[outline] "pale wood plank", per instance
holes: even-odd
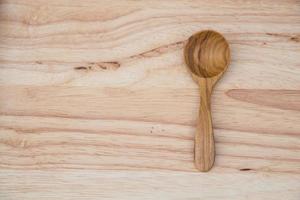
[[[0,6],[0,199],[187,199],[299,199],[300,193],[300,106],[300,59],[300,2],[296,0],[278,1],[265,0],[243,1],[225,1],[218,0],[190,1],[186,0],[132,1],[88,0],[84,2],[77,0],[25,0],[1,0]],[[213,29],[223,33],[230,43],[232,51],[232,62],[227,73],[217,86],[212,98],[212,106],[217,154],[216,165],[209,174],[197,173],[193,163],[193,139],[199,99],[197,86],[191,79],[184,65],[182,53],[187,37],[202,29]]]
[[[6,199],[50,199],[54,199],[58,197],[66,199],[100,199],[121,199],[186,199],[223,199],[227,200],[234,199],[263,199],[267,198],[272,200],[283,199],[297,200],[299,196],[299,189],[298,185],[299,180],[292,175],[284,175],[274,174],[271,176],[267,174],[245,173],[224,173],[213,172],[209,174],[201,173],[170,172],[126,171],[112,171],[106,170],[101,173],[94,170],[73,170],[63,171],[59,170],[53,171],[45,170],[34,170],[20,171],[4,170],[6,177],[10,179],[9,183],[3,182],[3,172],[0,176],[0,182],[7,193],[0,194],[0,197]],[[14,192],[17,187],[19,192]],[[277,195],[273,195],[275,190]]]

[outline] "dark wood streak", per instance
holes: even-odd
[[[242,171],[250,171],[254,169],[247,168],[243,168],[239,170]]]
[[[282,37],[287,38],[291,41],[296,42],[300,42],[300,35],[293,35],[281,33],[266,33],[266,35],[277,37]]]
[[[87,70],[88,68],[84,66],[80,66],[78,67],[74,67],[75,70]]]
[[[213,33],[207,32],[203,38],[197,38],[197,40],[203,40],[201,41],[196,41],[197,46],[199,46],[198,57],[197,55],[198,60],[196,64],[195,65],[195,70],[199,70],[198,74],[200,75],[201,74],[205,77],[209,77],[209,69],[206,69],[207,66],[201,66],[200,63],[201,65],[201,60],[203,59],[201,55],[202,55],[201,52],[207,48],[208,39],[211,35]],[[201,47],[202,46],[204,47]]]
[[[111,61],[107,62],[101,62],[97,63],[93,62],[88,63],[87,66],[84,66],[74,67],[74,70],[85,71],[98,71],[99,69],[104,70],[114,70],[118,69],[121,65],[119,62],[115,61]]]
[[[179,41],[172,43],[160,46],[150,50],[134,55],[130,56],[127,58],[125,58],[125,60],[128,59],[147,58],[152,57],[159,56],[165,53],[167,53],[171,51],[176,51],[174,50],[182,49],[186,41],[187,40],[182,40],[184,41]]]

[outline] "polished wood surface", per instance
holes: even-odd
[[[188,68],[192,76],[199,86],[200,96],[199,118],[197,124],[194,145],[194,155],[195,165],[199,171],[206,172],[210,170],[214,164],[215,154],[215,150],[211,112],[211,96],[214,85],[221,77],[227,68],[230,62],[230,52],[229,45],[225,38],[222,35],[215,31],[209,30],[204,30],[193,35],[189,38],[184,50],[184,57]]]
[[[164,0],[155,1],[59,0],[1,0],[0,6],[0,200],[80,199],[165,199],[186,200],[203,199],[248,200],[271,199],[300,200],[300,83],[299,59],[300,43],[300,14],[299,1],[227,1],[209,0],[199,1],[175,0],[171,2]],[[188,38],[198,31],[208,29],[219,31],[229,41],[232,59],[227,71],[215,86],[211,99],[211,105],[215,142],[216,158],[213,169],[206,173],[199,173],[194,165],[194,142],[199,106],[199,89],[191,77],[184,62],[183,50]]]

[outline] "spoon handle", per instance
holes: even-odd
[[[210,102],[213,83],[206,79],[202,79],[199,83],[200,89],[200,104],[199,117],[197,125],[197,128],[195,136],[195,164],[196,168],[200,171],[205,172],[209,171],[212,167],[214,162],[215,153],[214,144],[214,138],[213,133],[211,113]]]

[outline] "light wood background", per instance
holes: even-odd
[[[127,0],[114,1],[86,0],[0,0],[0,196],[0,200],[69,199],[171,199],[180,200],[237,199],[300,200],[300,1],[291,0],[239,1],[204,0],[200,1],[176,0],[139,1]],[[221,81],[217,84],[212,99],[212,106],[216,147],[216,161],[214,169],[208,173],[198,173],[193,164],[193,139],[199,103],[198,88],[189,75],[183,60],[183,46],[187,38],[194,33],[205,29],[213,29],[222,33],[230,43],[232,52],[232,63]]]

